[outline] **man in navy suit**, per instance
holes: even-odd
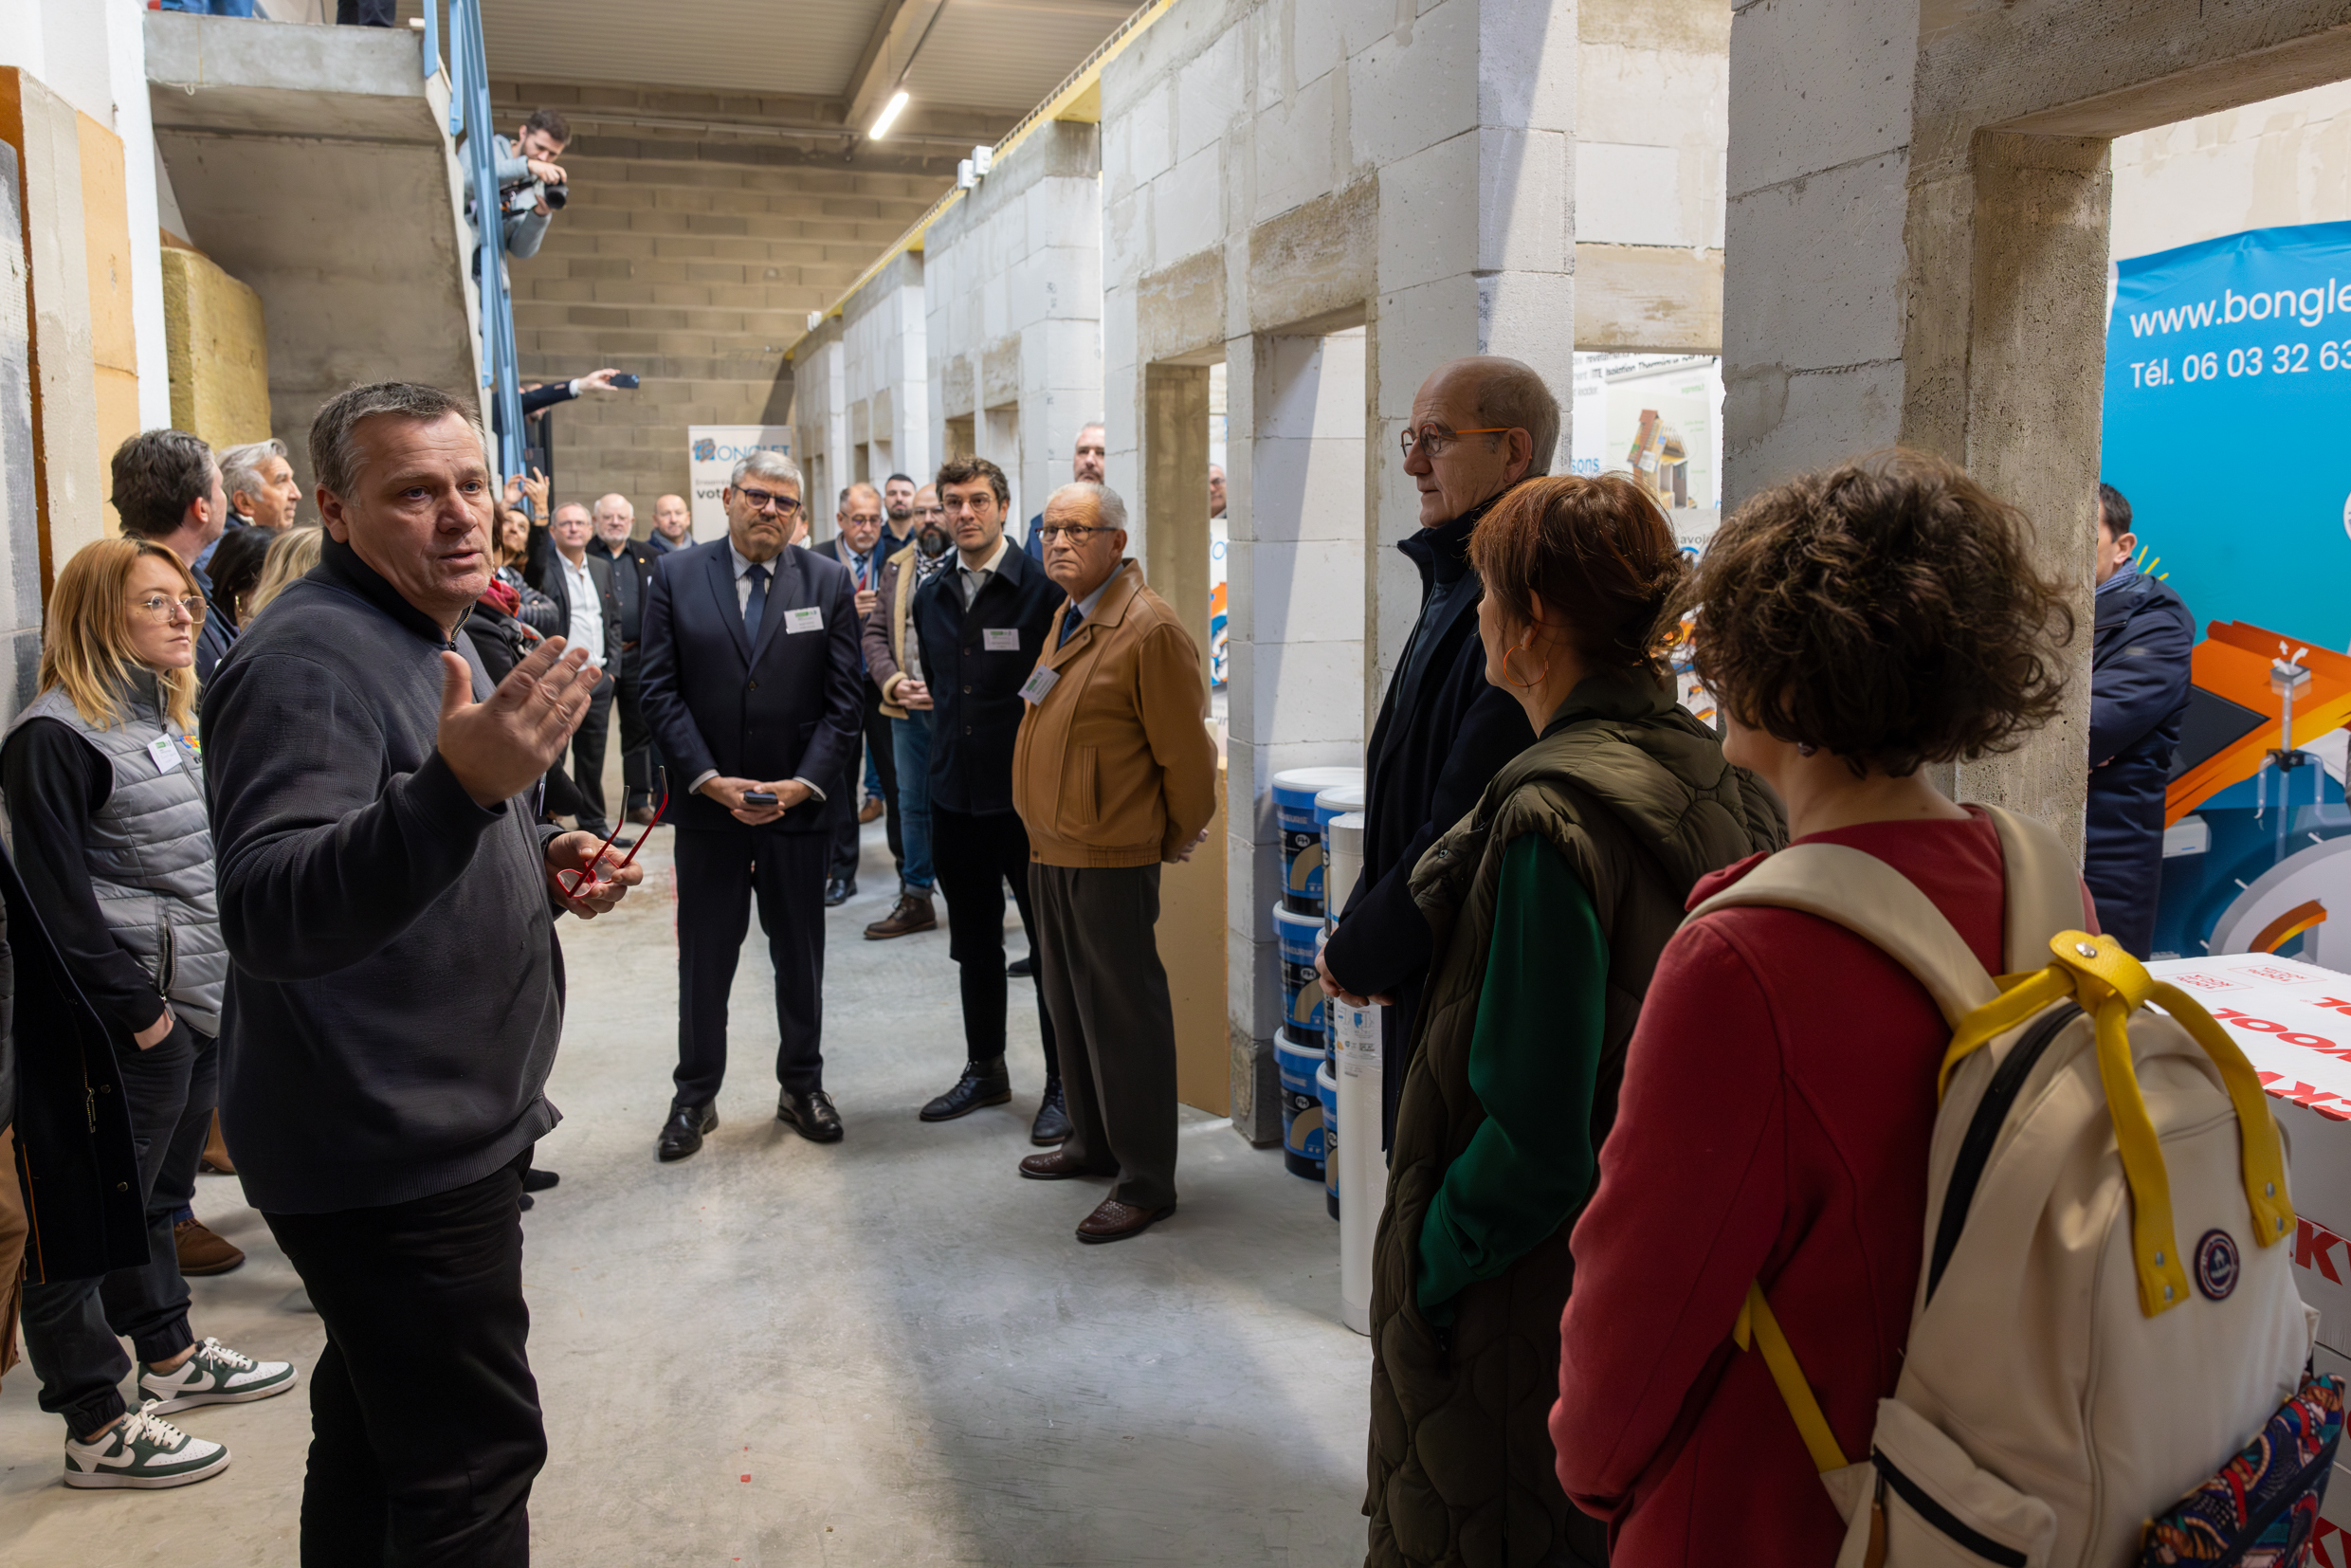
[[[663,1161],[690,1157],[716,1124],[715,1100],[724,1073],[729,994],[755,895],[774,966],[778,1032],[779,1119],[815,1142],[838,1141],[843,1124],[822,1085],[821,1018],[825,883],[830,853],[827,789],[837,788],[860,731],[858,623],[849,574],[834,560],[793,546],[807,530],[800,472],[789,457],[762,450],[738,463],[723,497],[730,537],[662,557],[645,606],[641,701],[672,780],[689,793],[673,806],[680,952],[679,1056],[673,1103],[656,1146]]]

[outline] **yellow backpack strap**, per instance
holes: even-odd
[[[1733,1330],[1733,1339],[1740,1350],[1759,1349],[1816,1468],[1822,1474],[1846,1468],[1849,1463],[1838,1445],[1830,1425],[1758,1283],[1752,1280]]]
[[[2270,1246],[2291,1231],[2294,1212],[2287,1191],[2280,1138],[2254,1069],[2196,998],[2154,977],[2110,936],[2093,937],[2077,930],[2061,932],[2046,943],[2056,963],[2017,982],[1961,1023],[1944,1061],[1943,1081],[1960,1059],[2054,1001],[2071,998],[2093,1019],[2096,1061],[2132,1203],[2132,1247],[2141,1315],[2152,1318],[2188,1299],[2188,1281],[2178,1248],[2166,1171],[2158,1137],[2137,1080],[2128,1026],[2129,1017],[2151,999],[2177,1020],[2212,1060],[2232,1101],[2240,1127],[2241,1173],[2258,1244]]]
[[[1994,980],[1944,916],[1917,886],[1883,860],[1850,847],[1832,844],[1796,844],[1776,852],[1733,884],[1704,901],[1689,913],[1692,920],[1723,908],[1759,905],[1795,909],[1839,924],[1880,948],[1922,982],[1954,1030],[1976,1010],[1998,996]]]

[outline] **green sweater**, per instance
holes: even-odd
[[[1468,1081],[1486,1115],[1459,1158],[1450,1164],[1425,1217],[1417,1250],[1416,1297],[1424,1316],[1439,1325],[1451,1322],[1453,1298],[1472,1284],[1497,1277],[1574,1217],[1590,1194],[1596,1168],[1590,1119],[1601,1044],[1609,948],[1588,893],[1558,848],[1540,834],[1527,833],[1507,846],[1499,883],[1493,934],[1470,1047]]]

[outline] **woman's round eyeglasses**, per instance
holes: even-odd
[[[192,623],[200,623],[206,618],[207,605],[201,594],[191,594],[174,598],[158,593],[149,594],[135,602],[133,608],[146,619],[155,624],[170,625],[183,614]]]

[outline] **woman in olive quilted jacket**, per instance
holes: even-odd
[[[1440,954],[1423,996],[1394,1140],[1389,1192],[1374,1260],[1370,1562],[1374,1564],[1597,1564],[1606,1561],[1605,1528],[1575,1509],[1558,1485],[1544,1417],[1557,1379],[1557,1326],[1574,1278],[1566,1237],[1593,1185],[1596,1152],[1612,1120],[1623,1053],[1655,962],[1700,876],[1781,841],[1777,807],[1752,778],[1726,763],[1714,734],[1680,707],[1658,652],[1661,611],[1686,571],[1666,518],[1631,480],[1611,477],[1530,480],[1480,520],[1468,554],[1485,587],[1479,616],[1489,682],[1507,688],[1526,711],[1528,747],[1497,775],[1475,809],[1422,858],[1411,884]]]

